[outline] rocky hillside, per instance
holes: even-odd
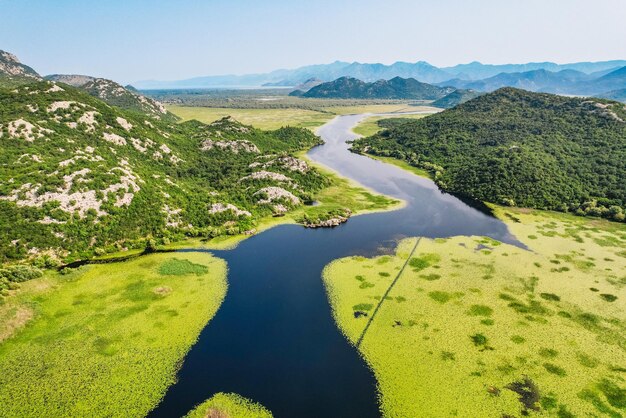
[[[87,93],[83,89],[98,89],[97,84],[81,89],[49,81],[41,81],[14,87],[0,89],[0,256],[5,260],[48,254],[70,259],[119,248],[143,245],[141,240],[148,235],[162,241],[189,235],[211,236],[252,230],[259,217],[283,213],[309,200],[311,194],[325,185],[326,178],[290,153],[316,145],[320,140],[307,130],[288,127],[267,133],[226,118],[208,126],[197,122],[172,124],[141,113],[114,107]]]
[[[440,87],[425,83],[422,83],[412,78],[407,79],[396,77],[390,80],[381,80],[371,83],[367,83],[358,79],[349,77],[342,77],[336,80],[318,85],[303,93],[295,93],[291,95],[298,95],[302,97],[317,98],[365,99],[400,99],[423,100],[435,100],[443,97],[455,90],[454,88],[446,87]]]
[[[131,90],[111,80],[83,75],[62,75],[56,74],[54,75],[46,76],[45,79],[59,83],[64,83],[79,88],[111,105],[124,109],[148,115],[156,119],[161,119],[173,121],[177,119],[175,115],[167,111],[161,103],[153,99],[143,96],[135,90]]]
[[[0,50],[0,85],[18,85],[26,82],[30,82],[41,79],[41,76],[34,70],[32,68],[21,63],[16,56],[7,52]]]
[[[476,199],[502,204],[569,211],[623,221],[626,207],[626,108],[624,104],[601,99],[573,98],[529,92],[510,88],[505,88],[469,101],[454,108],[419,120],[408,121],[374,136],[356,141],[353,150],[380,155],[390,155],[431,171],[440,187],[448,191]]]

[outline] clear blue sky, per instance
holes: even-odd
[[[203,75],[261,72],[337,60],[386,63],[424,60],[441,67],[476,60],[487,63],[543,61],[566,62],[617,59],[626,59],[626,0],[320,0],[204,0],[0,0],[0,48],[14,53],[41,73],[81,73],[106,77],[122,82],[146,79],[179,79]]]

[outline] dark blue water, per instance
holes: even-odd
[[[350,130],[364,115],[340,116],[318,130],[326,144],[309,152],[311,158],[379,192],[405,200],[408,205],[397,211],[353,217],[345,224],[333,229],[308,229],[294,225],[279,226],[242,242],[235,250],[211,252],[227,261],[229,287],[225,300],[216,315],[201,333],[198,341],[188,354],[178,375],[178,382],[170,387],[160,405],[151,413],[150,417],[181,417],[196,405],[218,392],[234,392],[260,403],[272,411],[276,417],[380,417],[375,379],[365,362],[339,331],[333,319],[321,278],[322,268],[334,259],[351,255],[369,256],[392,251],[400,239],[409,236],[442,237],[457,235],[485,235],[505,242],[519,244],[502,222],[437,189],[432,182],[390,165],[349,152],[345,141],[354,137]]]

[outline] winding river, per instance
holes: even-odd
[[[323,267],[336,258],[354,255],[370,256],[393,250],[400,239],[410,236],[443,237],[458,235],[485,235],[504,242],[520,245],[501,221],[438,189],[432,181],[419,177],[399,168],[349,151],[346,141],[357,137],[350,129],[368,115],[337,116],[317,131],[326,143],[308,152],[310,158],[380,193],[405,200],[408,204],[400,210],[353,217],[345,224],[333,229],[307,229],[297,225],[281,225],[246,240],[230,251],[210,251],[228,262],[228,293],[216,315],[203,330],[182,364],[177,383],[170,387],[161,403],[149,417],[182,417],[196,405],[218,392],[233,392],[263,404],[277,417],[380,417],[375,378],[365,362],[340,332],[333,319],[321,277]]]

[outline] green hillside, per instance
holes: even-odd
[[[380,80],[370,83],[364,82],[355,78],[347,77],[342,77],[333,81],[317,85],[306,92],[302,92],[302,89],[294,91],[291,95],[303,97],[314,98],[372,99],[400,99],[423,100],[435,100],[445,96],[453,91],[455,88],[445,87],[440,87],[425,83],[420,82],[412,78],[407,79],[399,77],[392,78],[391,80]]]
[[[504,88],[493,93],[482,96],[451,109],[419,120],[405,121],[397,126],[371,137],[359,140],[353,146],[354,151],[399,158],[431,171],[440,187],[450,192],[480,200],[516,206],[553,209],[610,218],[623,221],[626,201],[626,108],[624,104],[600,99],[570,98],[547,94],[532,93],[511,88]]]
[[[109,105],[118,107],[123,109],[148,115],[155,119],[174,121],[179,120],[176,116],[166,110],[164,106],[156,100],[142,95],[131,86],[129,88],[107,79],[81,75],[72,75],[56,74],[47,76],[44,78],[57,83],[64,83],[78,88],[102,100]]]
[[[113,107],[77,88],[42,80],[15,88],[0,88],[0,252],[3,261],[47,254],[70,259],[122,248],[144,245],[142,239],[151,235],[161,242],[186,236],[211,236],[240,233],[253,229],[258,218],[285,213],[309,200],[311,195],[329,182],[315,169],[289,154],[319,144],[319,139],[306,129],[282,128],[275,131],[261,131],[226,118],[209,125],[193,121],[176,125],[155,119],[150,115]]]

